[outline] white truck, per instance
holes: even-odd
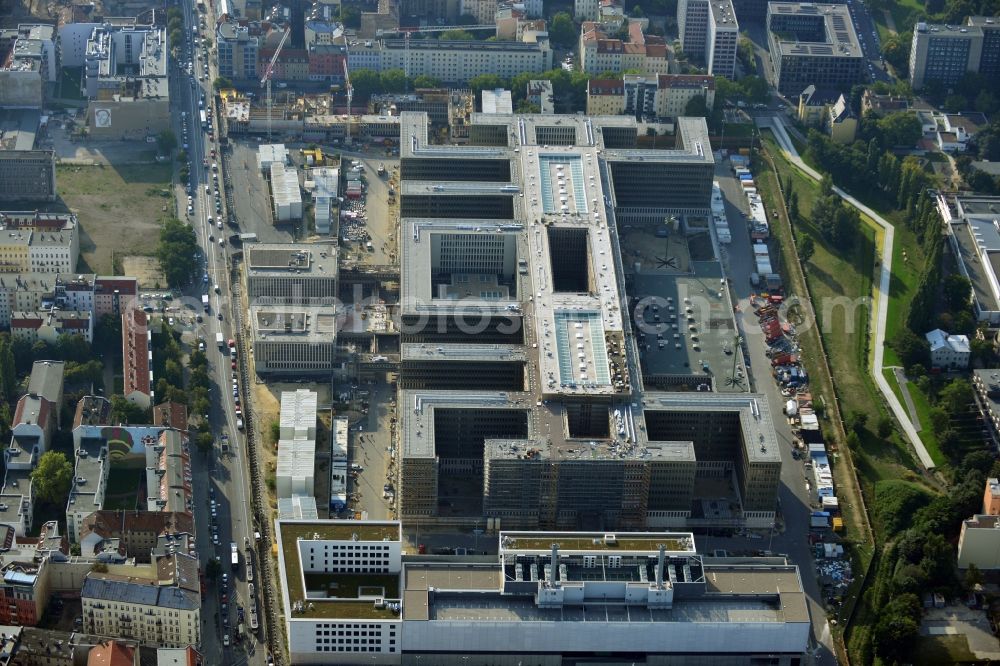
[[[223,350],[226,348],[226,344],[225,339],[222,333],[218,332],[216,335],[216,339],[217,347]]]
[[[209,312],[210,307],[209,306],[209,298],[208,294],[203,294],[201,298],[202,302],[203,308],[206,313]]]

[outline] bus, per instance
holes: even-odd
[[[201,125],[203,129],[207,129],[208,122],[207,121],[207,113],[205,109],[200,110],[200,117]]]
[[[234,541],[231,544],[231,564],[234,571],[238,569],[239,565],[239,554],[237,545]]]

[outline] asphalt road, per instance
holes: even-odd
[[[229,284],[228,249],[208,237],[227,233],[209,225],[208,216],[216,220],[214,196],[206,194],[204,186],[213,184],[211,167],[203,166],[204,158],[213,163],[208,151],[219,148],[200,127],[198,99],[204,93],[206,105],[211,105],[211,75],[203,83],[174,67],[171,71],[172,98],[178,111],[186,111],[191,179],[195,183],[193,213],[186,220],[193,226],[202,249],[202,264],[207,280],[197,279],[186,295],[198,301],[205,292],[210,296],[209,313],[202,313],[203,321],[195,324],[191,334],[205,341],[210,375],[213,381],[211,410],[208,417],[217,445],[209,455],[193,452],[193,489],[196,505],[203,508],[196,520],[199,555],[203,565],[216,556],[231,579],[226,589],[209,581],[203,600],[203,625],[201,650],[208,663],[227,664],[264,663],[266,649],[256,649],[256,639],[250,637],[241,644],[235,644],[237,604],[248,610],[245,540],[253,537],[252,516],[248,514],[250,488],[244,436],[237,430],[229,356],[216,347],[216,334],[221,332],[225,339],[235,337],[230,325],[233,303],[228,300],[238,286]],[[188,2],[183,7],[188,34],[198,17]],[[231,570],[230,543],[236,543],[239,554],[237,571]],[[223,434],[229,434],[230,452],[222,455],[219,442]],[[201,70],[200,51],[195,48],[195,75]],[[187,193],[181,192],[180,210],[187,210]],[[227,592],[227,608],[222,611],[222,592]],[[214,516],[209,508],[212,501],[216,502]],[[231,642],[229,647],[223,646],[226,634]],[[183,127],[177,127],[177,135],[183,138]],[[182,123],[180,112],[174,112],[177,122]],[[220,294],[214,294],[214,285],[219,285]]]

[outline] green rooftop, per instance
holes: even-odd
[[[290,603],[302,600],[306,606],[303,612],[293,611],[290,619],[301,618],[326,618],[399,620],[401,615],[387,608],[377,608],[371,599],[365,600],[349,599],[344,597],[327,599],[307,598],[303,586],[303,573],[300,560],[298,544],[299,539],[312,540],[333,540],[350,541],[356,534],[358,541],[369,541],[399,540],[400,533],[398,525],[383,525],[359,522],[348,524],[280,522],[281,544],[285,566],[285,577]],[[310,584],[327,590],[330,582],[337,582],[341,595],[356,595],[359,588],[372,587],[383,587],[388,599],[398,598],[398,577],[381,574],[308,574]],[[388,582],[390,578],[395,580],[395,584]]]

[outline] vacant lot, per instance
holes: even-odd
[[[81,228],[79,270],[113,275],[116,263],[124,255],[151,255],[156,247],[160,225],[163,219],[173,214],[173,203],[170,194],[171,164],[130,164],[121,168],[98,166],[58,166],[57,187],[65,206],[78,215]]]

